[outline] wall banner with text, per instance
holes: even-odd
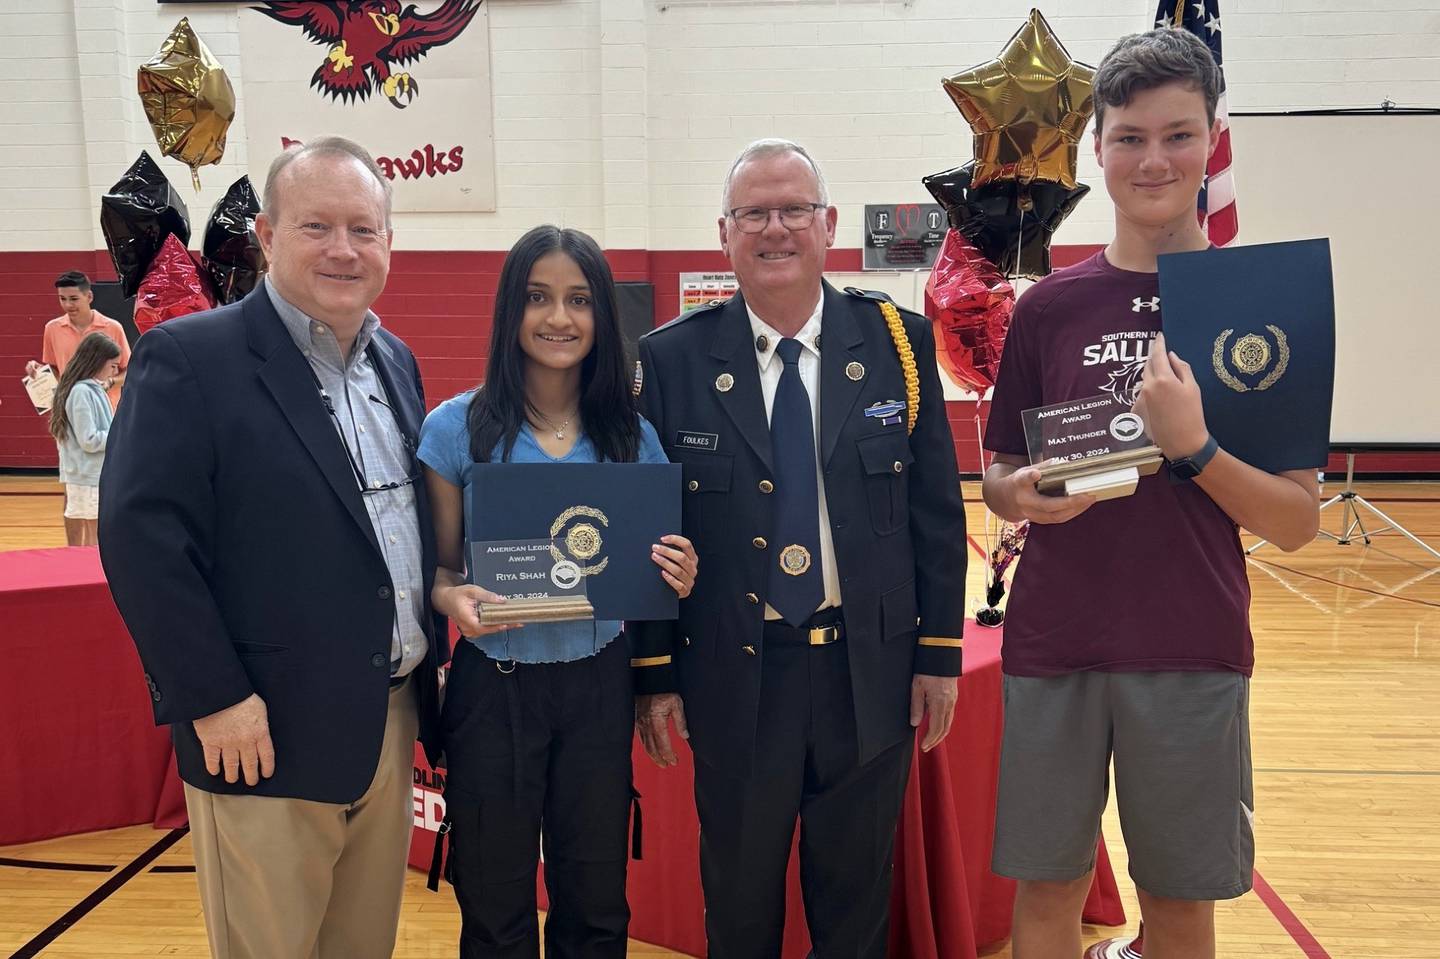
[[[345,136],[365,145],[394,184],[394,211],[466,212],[495,210],[494,146],[487,8],[478,0],[426,0],[387,12],[378,4],[262,1],[239,12],[243,72],[240,108],[247,133],[251,180],[262,185],[270,162],[288,144],[327,134]]]

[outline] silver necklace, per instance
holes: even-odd
[[[566,431],[577,412],[573,412],[558,426],[544,413],[536,410],[537,415],[543,420],[545,424],[553,433],[555,439],[562,440],[566,438]]]

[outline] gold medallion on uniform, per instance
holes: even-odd
[[[779,564],[782,571],[788,575],[797,576],[804,574],[811,567],[811,555],[808,549],[798,544],[791,544],[782,550],[779,557]]]

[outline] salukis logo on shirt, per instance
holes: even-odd
[[[1107,334],[1097,343],[1083,347],[1083,363],[1084,367],[1108,366],[1105,377],[1098,385],[1099,392],[1110,396],[1126,407],[1133,406],[1156,332],[1149,330],[1134,330]]]

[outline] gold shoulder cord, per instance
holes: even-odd
[[[920,401],[919,380],[915,357],[898,310],[894,304],[887,302],[882,302],[878,304],[887,325],[901,363],[905,386],[907,409],[907,433],[913,433],[916,423]]]

